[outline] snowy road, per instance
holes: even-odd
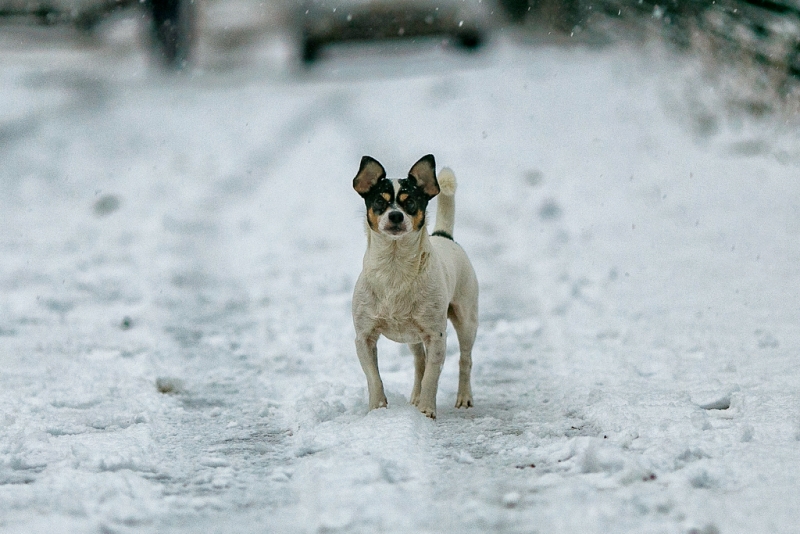
[[[791,533],[800,525],[800,135],[781,117],[730,117],[689,61],[634,44],[595,48],[521,44],[504,37],[476,58],[433,48],[336,56],[311,73],[239,68],[166,81],[145,69],[136,51],[18,43],[6,37],[0,47],[0,532],[607,532]],[[365,381],[355,355],[349,304],[364,248],[362,201],[349,186],[362,154],[371,154],[398,175],[429,151],[460,178],[455,236],[471,256],[481,284],[481,324],[474,355],[475,409],[456,411],[457,349],[452,333],[434,423],[408,405],[414,363],[406,348],[387,342],[378,347],[390,408],[367,413]]]

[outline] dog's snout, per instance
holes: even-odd
[[[395,224],[399,224],[403,222],[404,217],[402,212],[398,211],[392,211],[388,214],[388,218],[391,223]]]

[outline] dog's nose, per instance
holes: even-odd
[[[399,224],[402,222],[404,217],[402,212],[398,211],[393,211],[388,214],[388,218],[391,223],[395,224]]]

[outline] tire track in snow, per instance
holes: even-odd
[[[366,416],[358,414],[323,423],[298,433],[300,455],[292,486],[298,500],[307,531],[390,532],[425,532],[440,508],[434,497],[440,474],[435,462],[436,452],[432,446],[431,435],[435,423],[424,418],[417,409],[395,398],[394,403],[400,407],[370,411]],[[383,503],[376,508],[375,502]]]

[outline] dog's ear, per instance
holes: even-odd
[[[409,172],[409,177],[414,178],[418,185],[429,198],[435,197],[440,191],[439,185],[436,178],[435,163],[434,155],[428,154],[413,165]]]
[[[386,177],[386,172],[382,165],[376,160],[369,156],[363,156],[361,160],[359,171],[353,181],[353,188],[362,196],[366,195],[373,186],[380,180]]]

